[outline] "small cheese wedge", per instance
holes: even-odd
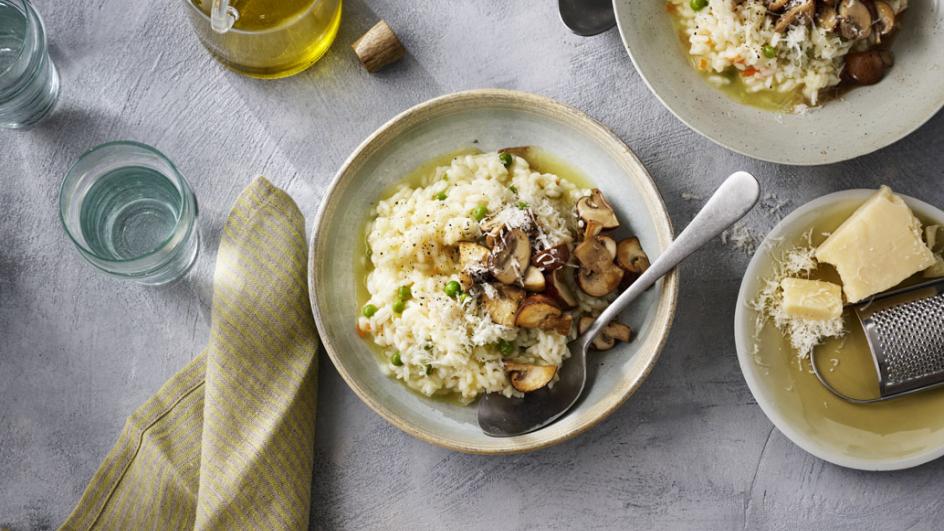
[[[841,318],[843,308],[841,286],[829,282],[791,278],[786,278],[781,283],[784,311],[791,317],[810,320],[825,321]]]
[[[880,190],[855,211],[815,252],[817,261],[835,266],[841,278],[846,299],[852,304],[875,294],[894,287],[912,275],[931,267],[935,262],[934,255],[923,241],[921,224],[904,201],[885,185]]]

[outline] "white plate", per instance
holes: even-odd
[[[785,164],[802,165],[827,164],[865,155],[895,142],[921,126],[944,106],[944,15],[937,0],[912,0],[892,48],[896,62],[884,80],[873,86],[855,88],[839,99],[804,115],[780,115],[737,102],[710,85],[691,66],[662,0],[614,0],[617,21],[624,44],[637,70],[654,94],[671,112],[692,129],[726,148],[758,159]]]
[[[839,209],[850,213],[876,191],[872,190],[848,190],[827,195],[801,206],[783,220],[770,232],[753,257],[743,277],[735,314],[735,340],[741,371],[756,401],[773,424],[793,442],[814,456],[841,466],[864,470],[896,470],[920,465],[944,455],[944,415],[939,414],[944,404],[944,392],[933,391],[874,405],[851,406],[834,398],[816,384],[813,388],[816,393],[815,404],[828,399],[833,411],[810,409],[809,404],[813,398],[799,396],[797,390],[787,390],[772,377],[771,368],[759,365],[753,357],[755,312],[747,306],[760,290],[764,278],[770,276],[773,265],[772,257],[799,240],[809,228],[823,219],[823,213]],[[893,433],[878,434],[823,417],[827,415],[842,416],[842,411],[836,408],[847,408],[859,418],[869,422],[892,418],[904,426]],[[906,196],[902,196],[918,216],[936,223],[944,223],[944,212],[926,203]],[[769,363],[772,358],[764,356],[793,356],[792,352],[762,352],[762,360]],[[786,369],[797,373],[787,378],[814,378],[791,366]]]

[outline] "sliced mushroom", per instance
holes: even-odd
[[[572,322],[572,318],[569,314],[565,316],[552,298],[542,295],[530,295],[519,307],[515,320],[515,325],[522,328],[556,331],[564,335],[569,334]]]
[[[520,283],[526,269],[530,261],[531,253],[530,242],[525,232],[520,229],[512,229],[503,232],[496,242],[489,259],[490,270],[495,278],[504,284]]]
[[[648,269],[650,265],[649,258],[642,248],[637,237],[632,237],[620,241],[617,247],[616,260],[617,265],[625,271],[636,275],[640,275]]]
[[[832,31],[836,29],[839,21],[839,17],[835,7],[823,4],[820,8],[817,15],[818,22],[820,27],[827,31]]]
[[[587,224],[594,223],[601,229],[612,229],[619,226],[619,222],[613,209],[609,203],[608,203],[599,189],[593,189],[591,195],[580,198],[577,202],[577,211],[580,218]]]
[[[623,270],[616,266],[613,261],[614,254],[611,254],[604,240],[600,237],[595,237],[583,242],[575,248],[574,254],[581,266],[578,276],[578,284],[583,291],[592,296],[601,297],[606,295],[617,289],[623,276]]]
[[[506,371],[508,372],[512,386],[517,390],[524,393],[535,391],[547,385],[554,377],[558,368],[557,366],[544,366],[504,361],[503,364]]]
[[[545,294],[556,300],[564,309],[571,309],[576,307],[578,303],[577,297],[573,292],[568,282],[568,278],[572,278],[572,268],[565,267],[553,271],[548,276],[546,284]]]
[[[545,290],[546,284],[544,275],[538,267],[529,266],[524,274],[523,285],[526,290],[534,292],[541,292]]]
[[[845,67],[842,73],[842,78],[860,85],[871,85],[879,82],[884,77],[886,70],[891,64],[891,58],[890,53],[884,54],[877,50],[868,50],[863,52],[854,52],[847,55],[845,61]]]
[[[767,7],[769,11],[779,11],[785,7],[789,0],[768,0]]]
[[[874,2],[877,15],[877,21],[876,28],[878,36],[882,36],[887,35],[892,32],[895,26],[895,11],[886,1],[878,0]]]
[[[600,236],[599,239],[604,245],[604,246],[611,257],[611,259],[615,259],[617,255],[617,244],[615,240],[608,236]]]
[[[595,349],[600,351],[607,350],[613,347],[616,341],[629,342],[632,337],[632,330],[629,326],[619,322],[614,321],[607,324],[597,336],[592,343]],[[596,318],[585,316],[579,320],[578,330],[579,334],[585,333],[590,327]]]
[[[849,40],[857,40],[866,39],[871,35],[872,15],[867,5],[860,0],[841,0],[838,11],[840,31],[842,36]]]
[[[492,285],[494,289],[494,293],[487,289],[483,304],[485,309],[493,321],[497,324],[509,327],[515,326],[515,318],[519,308],[526,295],[525,291],[519,288],[500,284]]]
[[[629,342],[632,337],[632,330],[629,326],[619,322],[610,322],[604,329],[602,333],[613,339],[623,342]]]
[[[473,242],[464,242],[458,242],[459,260],[461,271],[459,275],[459,281],[465,291],[470,289],[475,282],[479,282],[484,281],[488,271],[488,258],[491,251],[486,247]]]
[[[773,29],[776,32],[783,32],[791,25],[802,20],[808,19],[812,19],[815,7],[814,0],[805,0],[805,1],[791,8],[782,15],[778,20]]]
[[[546,272],[553,271],[562,267],[570,260],[570,252],[567,244],[561,244],[554,247],[537,251],[532,254],[531,263],[534,266]]]

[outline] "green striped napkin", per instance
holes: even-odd
[[[117,442],[98,470],[62,529],[299,529],[308,528],[316,398],[317,340],[307,293],[306,270],[307,249],[303,216],[290,197],[260,176],[239,196],[224,227],[215,269],[211,332],[208,347],[130,416]]]

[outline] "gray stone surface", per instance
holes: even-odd
[[[397,112],[432,97],[468,88],[501,87],[533,91],[572,104],[612,127],[644,161],[662,191],[677,227],[685,226],[698,207],[680,194],[706,195],[732,170],[745,168],[761,178],[767,190],[795,206],[829,191],[891,183],[899,190],[943,206],[944,116],[939,115],[901,143],[857,160],[825,167],[800,168],[771,165],[728,152],[688,130],[658,103],[635,72],[614,30],[589,40],[570,35],[561,25],[551,1],[347,0],[341,34],[329,54],[310,71],[285,81],[261,82],[231,74],[208,57],[192,33],[178,0],[34,1],[46,20],[64,89],[61,107],[53,118],[32,131],[0,133],[0,527],[43,530],[62,522],[119,432],[127,415],[202,348],[208,331],[208,288],[219,229],[231,202],[252,176],[262,173],[290,192],[305,212],[312,215],[334,171],[363,138]],[[573,441],[532,454],[498,458],[461,455],[419,442],[383,422],[351,393],[326,358],[322,358],[312,510],[313,528],[668,528],[673,529],[940,528],[944,512],[940,499],[944,461],[897,473],[872,474],[841,469],[807,455],[774,429],[754,402],[738,370],[731,330],[736,293],[748,256],[716,243],[684,265],[679,312],[670,341],[655,371],[634,398],[601,425]],[[57,187],[68,167],[84,150],[104,141],[126,138],[154,144],[177,163],[200,197],[204,246],[196,269],[186,281],[159,290],[112,280],[85,264],[59,227]],[[390,21],[411,53],[401,64],[373,76],[360,69],[348,46],[379,17]],[[747,224],[763,234],[776,220],[757,210]]]

